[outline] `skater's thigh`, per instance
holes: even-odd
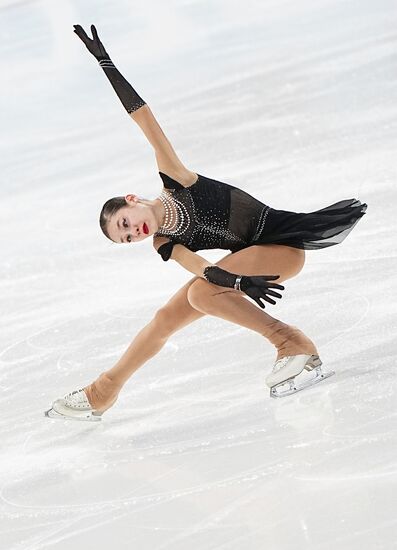
[[[217,264],[224,269],[237,274],[248,275],[279,275],[280,277],[275,282],[280,283],[297,275],[303,268],[305,261],[305,250],[282,245],[272,244],[263,244],[261,245],[254,245],[246,248],[222,258]]]
[[[305,259],[305,251],[281,245],[266,244],[252,246],[235,253],[227,254],[215,264],[233,273],[245,275],[281,275],[275,282],[280,283],[298,274],[303,267]],[[181,329],[194,321],[206,315],[195,309],[191,304],[188,297],[193,289],[191,288],[194,283],[195,291],[219,291],[220,287],[207,282],[202,278],[196,276],[192,278],[173,295],[158,311],[156,315],[157,321],[167,328],[169,334]],[[228,292],[243,294],[233,289],[227,289]]]

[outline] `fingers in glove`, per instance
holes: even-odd
[[[264,275],[266,276],[260,276],[263,277],[268,280],[275,280],[279,278],[281,276],[279,275],[272,275],[274,276],[268,275]]]
[[[255,302],[263,309],[265,309],[265,304],[262,303],[259,298],[254,298]]]
[[[267,296],[265,296],[267,295],[263,296],[263,299],[267,301],[269,303],[273,305],[276,305],[276,301],[275,301]]]
[[[277,279],[281,276],[277,275],[275,276],[262,276],[265,280],[270,281]],[[278,288],[283,290],[285,288],[281,285],[276,283],[272,283],[267,286],[271,287]]]
[[[92,23],[91,28],[91,30],[94,40],[98,41],[99,42],[100,42],[97,32],[96,28]]]
[[[271,298],[267,295],[268,293],[266,290],[260,289],[258,293],[257,292],[257,297],[258,299],[262,299],[273,305],[276,305],[276,301]]]
[[[273,280],[279,278],[279,275],[274,276],[251,276],[250,279],[254,286],[262,286],[264,283],[267,287],[276,288],[280,290],[284,290],[284,286],[276,283],[268,283],[269,280]]]
[[[84,30],[80,25],[73,25],[74,27],[74,31],[72,32],[75,32],[83,42],[87,43],[90,39]]]
[[[273,285],[263,281],[264,280],[258,280],[259,278],[255,279],[257,280],[252,281],[253,284],[251,288],[255,288],[259,290],[261,294],[262,293],[264,292],[273,296],[280,298],[283,297],[279,293],[269,289],[272,288],[276,288],[284,291],[284,287],[280,285]]]
[[[276,284],[267,284],[267,287],[270,288],[275,288],[280,290],[284,290],[286,288],[282,285]]]
[[[276,305],[276,301],[266,295],[265,291],[260,291],[258,292],[257,292],[254,298],[255,299],[257,299],[264,300],[273,305]]]
[[[282,297],[282,295],[269,289],[265,289],[267,290],[265,291],[267,294],[281,299]]]
[[[262,293],[256,293],[254,294],[249,294],[247,295],[251,298],[263,309],[265,308],[265,304],[260,300],[265,300],[273,305],[276,305],[276,302],[266,296],[266,294]]]
[[[280,290],[284,290],[284,286],[276,283],[267,283],[266,286],[270,288],[276,288]],[[262,277],[267,281],[270,279],[267,277]]]

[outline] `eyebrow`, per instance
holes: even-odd
[[[120,230],[121,229],[119,223],[120,225],[120,220],[118,220],[117,222],[117,226]],[[123,243],[122,237],[121,236],[121,241],[118,242]]]

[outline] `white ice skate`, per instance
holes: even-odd
[[[83,389],[80,389],[67,394],[62,398],[55,400],[52,405],[52,408],[45,412],[45,416],[52,418],[58,418],[88,421],[100,421],[103,413],[95,410],[91,406]]]
[[[266,378],[266,383],[270,388],[270,396],[274,398],[288,396],[320,382],[333,375],[334,371],[323,372],[321,368],[322,362],[318,355],[302,355],[287,356],[275,362],[271,375],[270,373]]]

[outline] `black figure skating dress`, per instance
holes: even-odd
[[[225,249],[235,252],[255,244],[279,244],[307,250],[314,250],[336,245],[343,241],[366,211],[368,205],[356,199],[346,199],[316,211],[307,213],[300,213],[275,209],[261,202],[249,194],[231,185],[198,174],[198,180],[192,185],[186,188],[162,172],[159,172],[167,194],[178,214],[178,223],[172,231],[160,228],[156,235],[168,237],[169,243],[160,247],[159,252],[164,260],[168,260],[172,252],[173,245],[179,243],[194,251],[205,249]]]

